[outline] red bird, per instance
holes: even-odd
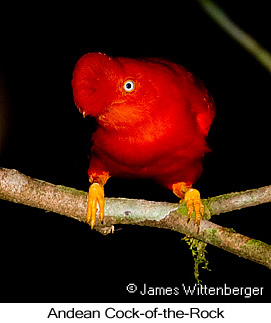
[[[72,83],[74,100],[76,105],[83,116],[87,115],[97,118],[98,128],[94,134],[88,176],[91,184],[88,197],[87,222],[94,228],[98,202],[101,223],[104,217],[104,186],[110,176],[134,178],[149,178],[171,189],[179,198],[184,199],[188,208],[188,214],[190,220],[194,209],[198,231],[204,210],[198,190],[192,188],[192,184],[198,179],[202,171],[202,163],[203,155],[210,150],[206,143],[206,137],[215,115],[215,108],[212,99],[201,82],[183,67],[167,60],[151,58],[145,59],[113,58],[101,53],[88,53],[78,60],[74,70]]]

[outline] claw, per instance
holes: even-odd
[[[104,217],[104,187],[98,183],[92,183],[89,189],[88,198],[87,212],[86,221],[91,227],[92,231],[95,225],[97,209],[97,202],[99,206],[99,214],[101,222],[102,224]]]
[[[195,219],[197,226],[197,233],[199,233],[199,229],[201,218],[203,217],[204,213],[204,207],[200,198],[200,194],[198,190],[191,188],[191,184],[183,182],[179,182],[172,185],[172,189],[175,195],[184,200],[187,206],[188,212],[188,219],[187,223],[189,222],[192,216],[194,210],[195,212]]]
[[[204,211],[204,207],[200,198],[200,194],[198,190],[191,188],[185,193],[184,200],[187,206],[188,212],[188,217],[189,215],[188,222],[189,222],[192,216],[193,212],[194,209],[195,211],[195,219],[197,226],[197,233],[199,232],[199,228],[201,219],[203,217]]]

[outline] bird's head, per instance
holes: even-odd
[[[152,112],[155,108],[155,103],[159,95],[159,89],[155,84],[155,69],[150,67],[146,62],[125,58],[113,58],[101,53],[89,53],[81,57],[77,63],[74,70],[72,83],[74,100],[77,107],[83,115],[88,115],[96,118],[99,124],[104,127],[117,129],[122,129],[142,123],[146,118],[151,117]]]

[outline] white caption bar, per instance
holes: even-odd
[[[26,322],[30,323],[45,322],[101,322],[129,322],[134,321],[151,322],[170,322],[174,320],[174,322],[189,322],[193,320],[208,322],[220,321],[225,322],[243,322],[247,320],[251,322],[256,320],[261,323],[270,322],[270,304],[240,303],[235,304],[231,303],[162,303],[158,304],[152,303],[147,304],[139,303],[93,303],[77,303],[73,304],[65,303],[32,304],[22,303],[13,304],[9,303],[2,303],[0,306],[0,322],[10,323],[17,322]]]

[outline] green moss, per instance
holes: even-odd
[[[207,243],[204,242],[197,239],[186,236],[181,240],[184,240],[189,246],[190,251],[191,249],[193,260],[194,258],[194,276],[197,282],[197,283],[202,284],[202,282],[199,278],[199,268],[201,264],[201,268],[210,271],[208,267],[209,262],[206,258],[207,251],[206,250]]]
[[[179,214],[188,216],[188,213],[186,204],[183,202],[181,203],[180,204],[177,211]]]
[[[258,257],[257,258],[259,262],[259,263],[266,264],[268,263],[270,266],[271,260],[271,252],[270,245],[267,244],[261,241],[254,239],[249,239],[247,242],[240,246],[240,250],[241,248],[243,253],[244,252],[249,254],[253,254]]]
[[[227,193],[229,194],[225,194],[209,198],[208,201],[208,203],[210,203],[214,202],[218,200],[219,201],[224,200],[230,198],[234,195],[240,194],[238,193]]]
[[[238,193],[228,193],[230,194],[225,194],[213,197],[203,200],[202,201],[203,205],[205,206],[205,210],[209,210],[208,211],[207,217],[205,217],[207,220],[211,218],[211,216],[215,214],[216,215],[218,214],[216,208],[214,210],[213,208],[216,203],[214,202],[218,201],[218,202],[223,204],[223,201],[226,201],[224,202],[225,204],[227,200],[231,198]],[[206,211],[205,213],[207,213]]]
[[[87,195],[87,193],[85,191],[79,190],[72,188],[61,185],[57,185],[57,189],[58,188],[63,192],[72,194],[78,196]]]
[[[202,204],[204,205],[204,219],[209,220],[211,219],[212,213],[211,213],[209,205],[208,200],[202,200]]]
[[[249,239],[246,244],[245,244],[241,247],[245,248],[243,247],[250,247],[254,246],[252,247],[258,248],[262,247],[264,248],[269,247],[269,245],[259,240],[253,239]]]
[[[207,235],[205,236],[207,236],[209,241],[213,241],[211,242],[216,245],[220,245],[221,244],[221,240],[218,234],[217,235],[218,229],[206,229],[207,233]]]
[[[208,236],[213,239],[217,237],[217,229],[213,229],[207,228],[206,231],[208,232]]]

